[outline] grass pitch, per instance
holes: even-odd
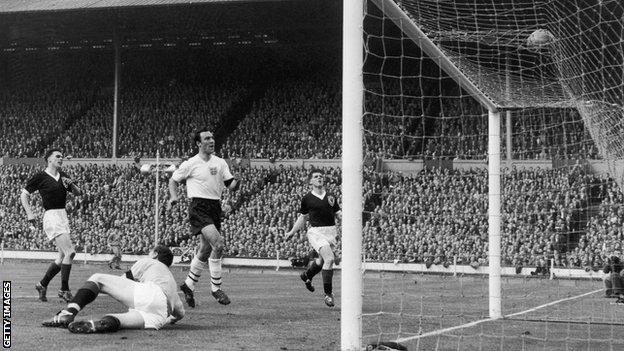
[[[624,350],[624,306],[611,304],[615,300],[602,298],[601,281],[557,280],[522,278],[503,278],[503,310],[505,314],[520,313],[511,319],[488,321],[488,285],[486,277],[459,277],[428,275],[367,272],[364,280],[363,327],[364,341],[407,339],[402,343],[412,350]],[[12,280],[12,350],[335,350],[340,348],[340,273],[336,272],[334,278],[337,307],[329,308],[324,305],[320,276],[315,279],[316,293],[307,292],[299,278],[297,270],[283,269],[278,272],[270,269],[225,269],[223,279],[224,289],[233,301],[229,306],[219,305],[210,294],[206,277],[201,281],[196,295],[197,305],[196,309],[187,308],[187,316],[175,325],[166,327],[159,331],[139,330],[123,330],[113,334],[85,335],[70,334],[66,329],[44,328],[41,323],[65,306],[56,296],[60,276],[55,277],[48,288],[48,303],[39,302],[34,285],[42,276],[50,262],[10,260],[0,267],[2,280]],[[123,306],[106,295],[102,295],[79,314],[78,319],[98,318],[107,313],[124,312]],[[78,264],[72,268],[70,287],[75,292],[92,273],[109,273],[119,275],[123,271],[112,271],[104,264]],[[171,268],[177,281],[182,283],[188,268],[175,266]],[[553,304],[532,310],[548,303]]]
[[[233,302],[229,306],[221,306],[211,295],[207,278],[201,282],[196,293],[197,306],[193,309],[186,307],[187,316],[176,324],[157,331],[145,330],[122,330],[114,334],[82,335],[72,334],[65,329],[47,328],[41,325],[42,321],[52,316],[66,305],[56,295],[60,282],[60,273],[48,286],[48,302],[39,302],[34,285],[41,277],[49,264],[48,262],[10,261],[0,266],[3,280],[12,280],[12,350],[316,350],[330,350],[339,348],[340,308],[327,308],[323,302],[322,285],[317,280],[315,293],[307,292],[293,269],[281,272],[256,270],[225,270],[223,277],[223,287]],[[79,313],[77,319],[97,318],[107,313],[125,312],[124,306],[103,294]],[[70,287],[74,293],[91,274],[100,272],[120,275],[122,271],[112,271],[104,264],[73,265],[70,281]],[[172,270],[177,281],[182,283],[188,268],[174,266]]]

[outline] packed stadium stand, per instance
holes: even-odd
[[[341,104],[340,59],[333,47],[313,45],[305,46],[290,45],[242,48],[166,50],[141,48],[139,39],[131,53],[122,55],[116,157],[121,158],[145,158],[157,156],[178,160],[195,152],[191,133],[202,125],[214,128],[220,156],[231,159],[339,159],[341,155]],[[370,160],[487,160],[487,111],[453,84],[397,84],[394,79],[365,80],[367,170],[365,176],[364,248],[367,260],[403,262],[487,264],[487,173],[482,167],[469,170],[437,168],[406,174],[382,170]],[[7,84],[0,89],[0,155],[6,158],[41,157],[49,147],[61,147],[67,156],[80,159],[110,159],[113,155],[113,63],[110,51],[62,52],[22,54],[2,57],[3,63],[12,68]],[[599,265],[607,252],[620,250],[623,196],[613,181],[576,166],[562,169],[505,169],[503,180],[503,264],[508,265],[535,265],[541,258],[554,258],[557,265],[572,267]],[[70,199],[68,209],[79,252],[107,253],[106,239],[113,230],[125,233],[121,245],[127,253],[146,253],[154,236],[154,178],[138,172],[138,163],[127,166],[87,162],[68,168],[87,195]],[[225,196],[224,201],[235,206],[223,224],[229,257],[305,257],[309,251],[304,239],[285,242],[280,238],[296,219],[299,198],[306,190],[306,168],[274,165],[269,168],[236,168],[244,180],[242,190]],[[512,160],[595,159],[600,157],[577,112],[571,109],[542,109],[514,110],[512,121]],[[19,202],[19,191],[37,167],[26,165],[1,165],[1,229],[6,250],[53,250],[40,231],[31,232]],[[184,248],[193,247],[183,205],[165,211],[166,196],[160,196],[160,239],[165,243]],[[340,194],[340,169],[327,169],[331,192]],[[229,36],[212,37],[212,44],[226,45]],[[167,175],[162,173],[160,194],[166,194]]]
[[[487,260],[487,174],[482,168],[467,171],[438,169],[426,170],[410,175],[393,172],[378,173],[369,168],[366,173],[364,243],[367,260],[430,263],[436,264],[449,263],[456,259],[462,264],[485,264]],[[503,261],[504,265],[535,265],[539,259],[555,257],[558,265],[569,267],[586,267],[600,265],[604,259],[603,253],[621,249],[621,212],[624,198],[612,181],[585,173],[578,165],[571,170],[508,169],[504,172]],[[68,166],[68,171],[84,188],[87,195],[73,198],[68,202],[68,211],[79,252],[105,253],[107,238],[112,231],[119,230],[123,233],[122,246],[127,253],[147,253],[154,236],[154,176],[140,173],[137,166],[92,165]],[[238,168],[245,185],[237,192],[225,195],[224,202],[233,204],[234,210],[223,223],[228,255],[242,257],[277,257],[305,257],[309,250],[304,240],[283,241],[283,235],[296,220],[300,196],[307,191],[306,178],[309,169],[297,167]],[[5,248],[21,250],[48,250],[53,248],[40,231],[31,232],[19,202],[19,193],[25,181],[37,168],[23,165],[2,166],[1,189],[5,196],[1,199],[3,211],[0,231],[4,233]],[[185,205],[176,206],[170,211],[165,210],[165,197],[161,197],[161,241],[184,248],[191,246]],[[326,169],[328,191],[339,195],[341,182],[339,169]],[[167,173],[161,173],[161,194],[166,191]]]
[[[325,49],[308,48],[304,59],[296,60],[296,53],[288,50],[265,49],[260,60],[250,60],[241,50],[219,55],[195,52],[185,56],[144,51],[125,59],[121,81],[117,157],[154,157],[159,140],[161,156],[178,157],[193,152],[189,134],[199,124],[213,126],[221,135],[222,154],[227,157],[284,159],[297,158],[333,159],[340,158],[341,135],[339,61]],[[105,56],[92,53],[81,60],[73,54],[62,54],[41,68],[35,64],[40,56],[29,57],[23,61],[10,62],[24,79],[13,79],[12,84],[0,90],[0,98],[3,105],[1,124],[4,136],[0,142],[0,155],[7,157],[39,157],[49,146],[61,146],[71,157],[84,158],[112,157],[113,102],[111,98],[113,86],[109,78],[113,70]],[[394,86],[391,82],[369,81],[366,97],[365,129],[369,131],[366,142],[367,153],[390,159],[485,159],[487,144],[487,112],[468,96],[449,87],[449,96],[441,100],[427,87]],[[512,159],[599,158],[598,152],[576,111],[568,109],[530,109],[514,112],[512,131]],[[69,62],[75,69],[68,72],[66,67],[53,72],[61,62]],[[237,68],[231,71],[222,70],[228,64]],[[285,66],[275,66],[274,62],[285,62]],[[79,79],[88,74],[88,81]],[[379,94],[381,86],[386,93]]]

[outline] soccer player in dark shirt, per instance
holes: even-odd
[[[43,278],[35,286],[38,292],[40,301],[47,301],[46,294],[48,284],[58,272],[61,272],[61,288],[57,295],[66,301],[71,300],[72,296],[68,284],[72,261],[75,255],[75,251],[70,236],[69,222],[65,208],[66,204],[67,192],[71,191],[74,195],[82,195],[81,191],[66,173],[62,171],[63,156],[60,149],[54,148],[46,152],[44,158],[47,163],[46,169],[35,174],[29,179],[20,196],[21,203],[33,228],[37,221],[30,204],[30,195],[39,190],[45,212],[43,218],[43,229],[49,240],[55,242],[59,255],[49,267]]]
[[[296,232],[305,227],[306,222],[309,221],[310,227],[307,233],[307,237],[310,244],[320,256],[311,262],[311,266],[299,276],[304,282],[307,289],[312,292],[315,290],[312,284],[313,277],[321,271],[325,295],[324,302],[329,307],[335,306],[332,289],[333,267],[335,258],[333,250],[336,245],[337,231],[335,217],[340,215],[340,207],[336,197],[325,190],[324,183],[324,172],[314,168],[308,175],[308,180],[312,189],[302,199],[298,217],[292,229],[286,233],[286,240],[290,239]]]

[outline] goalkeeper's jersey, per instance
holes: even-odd
[[[139,282],[152,282],[161,288],[167,299],[168,310],[173,311],[177,299],[179,299],[177,292],[177,285],[171,272],[167,266],[156,259],[150,258],[144,258],[139,260],[130,268],[134,279]]]

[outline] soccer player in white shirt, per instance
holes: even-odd
[[[77,292],[66,308],[57,313],[54,317],[43,322],[44,327],[67,327],[72,333],[97,333],[112,332],[122,329],[159,329],[168,324],[172,324],[183,318],[185,314],[184,308],[177,292],[177,285],[169,268],[173,261],[173,254],[167,246],[159,245],[150,251],[149,257],[138,260],[125,275],[117,276],[106,274],[93,274]],[[109,314],[98,320],[86,320],[74,321],[75,317],[81,309],[95,300],[99,293],[105,293],[128,307],[129,311],[125,313]]]
[[[191,262],[189,272],[185,281],[180,287],[185,295],[185,299],[190,307],[195,307],[194,290],[203,270],[208,267],[211,277],[211,288],[213,297],[221,304],[226,305],[230,303],[230,299],[221,289],[222,256],[224,247],[224,237],[220,234],[222,210],[221,203],[222,190],[227,186],[231,191],[239,188],[239,182],[231,173],[228,165],[223,159],[214,155],[215,142],[213,133],[205,127],[195,133],[194,140],[199,150],[196,155],[183,162],[170,178],[169,185],[170,198],[168,202],[169,208],[178,202],[177,184],[186,180],[187,197],[192,200],[189,207],[189,218],[192,235],[200,235],[200,243],[195,255]],[[229,212],[229,205],[224,209]]]

